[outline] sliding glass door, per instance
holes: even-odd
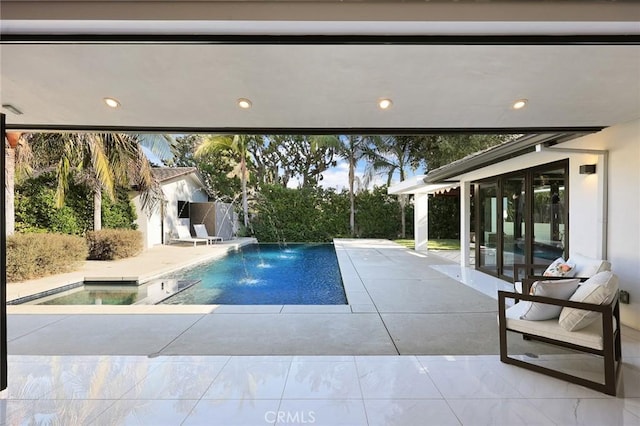
[[[526,228],[525,217],[527,205],[527,200],[525,186],[525,177],[523,173],[515,176],[504,178],[502,182],[502,217],[501,215],[503,234],[502,265],[502,275],[509,277],[513,277],[514,264],[521,264],[526,262],[526,249],[525,236]]]
[[[487,184],[480,184],[477,191],[478,197],[479,210],[476,214],[478,221],[476,224],[477,233],[476,231],[476,263],[478,267],[492,274],[498,274],[497,254],[498,250],[498,209],[497,186],[494,182]]]
[[[566,242],[566,186],[567,180],[565,168],[556,168],[556,169],[536,171],[533,175],[533,262],[537,264],[543,264],[569,254],[565,252]]]
[[[496,177],[477,183],[475,188],[477,196],[476,205],[476,267],[485,272],[510,280],[514,275],[514,264],[531,264],[548,265],[558,257],[567,255],[568,227],[568,160],[554,163]]]

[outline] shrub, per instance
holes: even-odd
[[[85,240],[81,237],[77,236],[47,233],[37,233],[23,234],[17,233],[7,238],[6,250],[7,262],[7,280],[13,282],[42,277],[49,275],[73,271],[87,256],[87,248]]]
[[[142,242],[142,235],[140,231],[125,229],[105,229],[98,231],[91,231],[87,232],[86,237],[89,250],[89,259],[94,260],[112,260],[125,258],[135,256],[141,252],[143,247]]]
[[[355,202],[356,210],[355,219],[357,236],[363,238],[380,238],[397,239],[401,232],[401,218],[399,204],[396,196],[387,194],[386,186],[379,187],[377,186],[370,191],[364,191],[357,194]]]
[[[123,188],[117,188],[116,193],[116,200],[111,200],[107,197],[103,195],[102,206],[102,228],[119,229],[137,229],[137,224],[135,223],[137,216],[133,203],[129,200],[127,191]]]
[[[429,238],[438,239],[459,239],[460,235],[460,213],[459,206],[460,204],[459,197],[445,196],[436,196],[429,199],[428,223],[429,229]]]
[[[15,202],[16,230],[23,232],[47,232],[70,234],[82,234],[82,228],[74,211],[66,205],[61,208],[55,208],[55,183],[51,174],[45,174],[36,178],[30,179],[16,186]]]

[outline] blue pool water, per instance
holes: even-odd
[[[289,244],[285,246],[274,244],[255,244],[231,253],[224,258],[171,275],[171,277],[187,280],[201,280],[201,282],[166,300],[166,304],[346,304],[346,299],[333,244]]]

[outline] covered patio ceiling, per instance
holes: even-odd
[[[11,105],[23,114],[3,108],[9,129],[133,129],[189,131],[214,131],[242,129],[336,130],[341,131],[400,129],[407,131],[485,130],[596,129],[640,117],[640,25],[626,2],[601,8],[583,7],[584,21],[552,2],[521,2],[520,10],[532,13],[533,18],[514,22],[513,8],[494,2],[476,11],[504,10],[492,23],[469,18],[470,8],[457,19],[451,2],[437,2],[433,20],[400,15],[390,5],[384,10],[379,1],[363,4],[387,19],[365,15],[356,21],[352,2],[341,19],[335,2],[292,2],[290,16],[281,21],[254,17],[244,2],[192,2],[187,4],[217,3],[238,12],[231,18],[204,20],[195,15],[161,21],[164,2],[152,18],[121,19],[128,7],[151,2],[121,1],[109,11],[109,19],[96,19],[102,2],[7,2],[3,2],[0,80],[0,95],[3,105]],[[430,10],[414,5],[394,5],[407,13],[426,13]],[[566,21],[541,16],[542,3]],[[42,10],[20,8],[23,3],[37,4],[51,12],[45,20]],[[105,97],[117,98],[121,106],[112,110],[103,103]],[[245,111],[236,105],[239,98],[249,98],[253,106]],[[392,101],[391,109],[381,110],[377,102],[384,97]],[[259,2],[267,17],[269,4],[282,8],[283,2]],[[527,99],[526,107],[516,111],[511,105],[518,99]],[[76,16],[59,4],[79,7]],[[315,9],[318,20],[310,19]]]

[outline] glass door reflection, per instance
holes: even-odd
[[[559,168],[554,170],[548,170],[535,173],[533,179],[533,253],[533,264],[548,264],[557,258],[565,256],[566,239],[566,209],[565,168]]]
[[[478,248],[477,256],[478,268],[493,274],[498,274],[497,254],[498,250],[498,211],[497,186],[494,182],[489,184],[479,184],[478,197],[479,210],[478,213],[478,230],[476,237]]]
[[[526,231],[525,227],[526,211],[526,202],[525,179],[524,175],[508,177],[504,179],[502,193],[502,207],[501,216],[503,232],[502,257],[502,275],[512,278],[514,274],[513,265],[526,263],[526,244],[525,239]]]

